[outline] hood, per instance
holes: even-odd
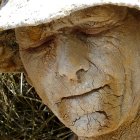
[[[88,7],[106,4],[111,4],[115,5],[131,7],[133,8],[140,9],[140,0],[72,0],[68,1],[64,0],[59,0],[58,2],[55,0],[49,0],[51,1],[45,0],[3,0],[2,4],[1,2],[0,15],[0,30],[4,30],[13,28],[17,27],[28,26],[32,26],[39,25],[39,24],[51,22],[53,20],[67,16],[72,12],[83,9]]]

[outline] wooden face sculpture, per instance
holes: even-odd
[[[43,101],[55,114],[62,122],[79,136],[90,137],[95,137],[112,132],[125,123],[131,122],[135,118],[139,108],[140,90],[139,82],[140,68],[140,46],[139,48],[140,40],[140,18],[135,16],[135,13],[125,7],[121,7],[108,5],[98,6],[71,13],[70,16],[54,21],[50,23],[34,27],[24,27],[16,29],[16,37],[20,47],[20,54],[23,64],[28,76],[40,97]]]

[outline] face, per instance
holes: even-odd
[[[93,137],[108,133],[116,129],[124,123],[133,120],[139,107],[139,90],[138,81],[140,64],[139,61],[139,42],[140,36],[138,19],[137,19],[131,14],[127,8],[112,6],[97,6],[73,13],[68,17],[63,18],[48,24],[35,27],[21,28],[16,30],[17,39],[20,46],[20,55],[29,79],[30,79],[37,92],[43,101],[55,114],[62,122],[79,136]]]

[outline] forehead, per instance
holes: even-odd
[[[47,36],[49,36],[56,33],[60,30],[64,28],[74,27],[78,25],[86,26],[87,24],[88,26],[91,25],[93,26],[100,25],[95,23],[101,23],[106,24],[106,22],[118,21],[124,19],[127,13],[127,7],[111,5],[103,5],[101,6],[96,6],[87,8],[74,12],[73,11],[70,15],[63,18],[60,18],[56,20],[46,24],[42,25],[43,30],[42,37],[43,38]]]
[[[124,17],[127,13],[127,9],[126,7],[111,5],[104,5],[100,6],[96,6],[87,8],[74,12],[73,11],[70,15],[63,18],[58,19],[48,24],[46,24],[46,27],[51,30],[59,30],[60,28],[76,26],[76,25],[83,24],[87,22],[103,22],[113,20],[119,20],[120,18],[124,18]]]
[[[61,29],[69,27],[71,28],[76,26],[78,25],[82,25],[80,26],[89,28],[87,27],[90,25],[93,27],[100,25],[95,23],[100,23],[105,24],[108,22],[118,21],[124,19],[127,13],[127,9],[126,7],[111,5],[104,5],[100,6],[96,6],[83,9],[75,12],[71,12],[71,14],[70,15],[63,18],[60,18],[49,23],[44,24],[36,26],[28,27],[22,27],[17,30],[23,33],[24,31],[24,36],[29,37],[29,38],[34,41],[32,42],[43,39],[54,34],[57,34]]]

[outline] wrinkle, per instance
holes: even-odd
[[[68,99],[71,99],[80,97],[86,95],[99,91],[101,89],[106,88],[104,87],[109,86],[105,84],[105,85],[102,86],[98,88],[90,90],[91,91],[78,95],[74,95],[66,97],[64,97],[60,100]]]
[[[98,67],[100,66],[97,66],[94,62],[87,58],[85,59],[92,65],[101,73],[107,74],[102,70]]]
[[[122,52],[119,48],[120,47],[117,47],[114,43],[110,41],[105,41],[110,44],[119,51],[119,52],[123,58],[125,57]]]

